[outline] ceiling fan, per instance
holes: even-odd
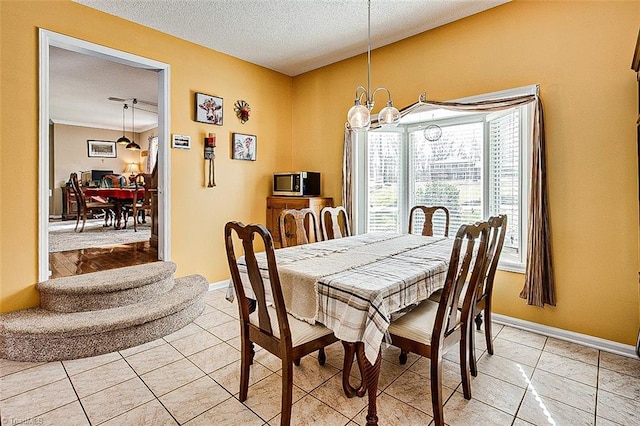
[[[136,98],[126,98],[112,97],[108,97],[108,100],[123,103],[131,103],[135,105],[144,104],[157,108],[158,104],[155,102],[147,101]],[[144,111],[155,114],[157,114],[157,109],[156,111],[144,109],[139,106],[136,106],[136,109]]]

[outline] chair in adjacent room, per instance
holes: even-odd
[[[481,329],[484,315],[484,331],[486,344],[488,353],[493,355],[493,348],[491,327],[492,321],[492,293],[495,275],[505,238],[507,225],[507,216],[505,214],[490,217],[488,221],[490,229],[490,234],[487,252],[487,259],[485,265],[485,269],[481,277],[481,281],[477,288],[474,310],[472,315],[475,319],[477,330]],[[475,353],[475,334],[470,326],[470,370],[472,375],[477,376],[477,363]]]
[[[444,352],[459,343],[460,365],[464,398],[471,399],[471,392],[469,366],[469,331],[472,327],[473,301],[476,288],[480,283],[485,264],[489,226],[487,222],[470,225],[462,225],[456,234],[441,300],[437,303],[427,299],[423,301],[415,308],[391,323],[388,329],[392,344],[404,350],[400,360],[402,364],[406,363],[406,352],[412,352],[430,359],[430,381],[434,419],[437,426],[444,425],[442,389],[442,359]],[[463,301],[462,311],[458,310],[459,300]],[[476,259],[483,259],[479,263]]]
[[[322,232],[322,236],[324,240],[333,239],[351,236],[350,224],[346,209],[342,206],[335,207],[324,207],[320,213],[320,220]]]
[[[443,206],[429,206],[417,205],[411,208],[409,216],[409,224],[408,233],[414,233],[414,224],[416,211],[422,211],[424,214],[424,222],[421,235],[426,236],[433,236],[433,216],[439,209],[443,212],[445,217],[444,236],[448,238],[450,219],[449,210]]]
[[[241,364],[239,401],[247,400],[250,366],[253,360],[253,342],[282,360],[282,372],[281,425],[289,425],[291,418],[293,382],[293,365],[294,361],[337,340],[332,331],[320,324],[313,325],[295,318],[287,313],[278,273],[272,237],[268,230],[262,225],[244,225],[238,222],[228,222],[225,227],[225,246],[234,289],[238,300],[241,328]],[[250,285],[256,300],[248,298],[243,287],[234,249],[233,234],[237,236],[242,244]],[[256,257],[255,248],[256,240],[261,240],[257,245],[264,244],[270,287],[268,293]],[[272,303],[268,304],[266,294],[272,294]]]
[[[125,215],[125,229],[127,224],[129,215],[133,217],[134,232],[137,232],[137,223],[146,223],[146,211],[152,208],[151,202],[152,192],[154,188],[154,180],[152,174],[141,173],[136,175],[134,180],[135,188],[133,200],[131,204],[125,204],[123,207],[123,212]],[[141,197],[139,193],[141,189],[145,189]]]
[[[100,180],[99,186],[103,188],[118,188],[127,186],[127,181],[125,177],[121,175],[108,174],[103,176]]]
[[[312,242],[320,241],[318,230],[318,220],[314,210],[308,208],[298,209],[290,209],[282,210],[279,216],[278,221],[282,247],[287,247],[305,244]]]
[[[77,173],[73,172],[70,176],[71,186],[77,205],[77,218],[74,230],[80,232],[83,232],[85,226],[88,213],[92,211],[100,211],[104,214],[105,220],[105,226],[108,226],[108,219],[112,216],[115,205],[109,202],[104,202],[92,200],[87,200],[79,183]],[[79,231],[78,230],[79,222],[82,215],[82,226]]]

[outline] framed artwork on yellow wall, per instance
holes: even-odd
[[[205,123],[219,125],[223,125],[223,99],[219,97],[214,96],[201,93],[195,93],[195,121]]]

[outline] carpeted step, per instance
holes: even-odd
[[[40,308],[35,308],[11,312],[0,315],[0,358],[19,361],[29,361],[34,362],[73,359],[98,355],[139,345],[167,335],[183,327],[200,315],[205,308],[205,296],[208,289],[208,281],[198,274],[175,279],[174,287],[164,294],[135,304],[97,311],[65,313],[54,312]]]
[[[47,310],[58,312],[77,312],[107,309],[141,302],[167,292],[173,287],[174,283],[173,275],[176,269],[175,262],[154,262],[142,265],[137,265],[85,274],[53,279],[39,283],[35,286],[40,293],[40,307]]]

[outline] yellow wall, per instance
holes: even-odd
[[[264,222],[266,205],[271,175],[274,170],[289,169],[291,164],[291,128],[292,78],[68,1],[2,1],[0,5],[0,85],[1,89],[0,120],[0,310],[4,312],[38,305],[38,297],[34,285],[37,281],[38,163],[38,28],[42,28],[170,64],[171,133],[191,135],[192,150],[170,150],[171,172],[170,181],[172,196],[171,216],[172,260],[178,264],[177,276],[201,273],[211,282],[229,278],[223,239],[223,228],[226,221],[233,219],[249,222]],[[194,92],[202,92],[224,98],[224,126],[216,126],[194,122]],[[257,162],[230,159],[231,132],[253,133],[258,137]],[[217,137],[216,160],[216,188],[206,188],[205,165],[203,158],[203,137],[208,132],[215,132]],[[252,109],[251,119],[242,125],[233,113],[233,103],[239,99],[247,100]]]
[[[372,86],[385,85],[392,91],[395,104],[400,107],[414,102],[424,90],[430,99],[449,99],[539,83],[546,113],[548,171],[558,307],[530,308],[517,296],[522,286],[522,274],[499,273],[495,293],[495,312],[628,344],[634,343],[638,327],[638,198],[636,136],[637,83],[630,65],[638,29],[640,2],[534,2],[516,1],[372,52]],[[284,169],[310,169],[322,171],[324,194],[339,200],[343,127],[356,85],[366,82],[366,59],[363,55],[293,78],[261,68],[70,2],[0,2],[0,100],[0,310],[7,311],[36,305],[37,253],[38,59],[37,27],[41,27],[171,64],[171,132],[192,135],[191,151],[171,150],[172,230],[172,254],[180,275],[203,273],[211,282],[228,278],[222,235],[223,224],[231,218],[263,223],[271,172]],[[224,127],[193,122],[193,95],[196,90],[225,98]],[[230,160],[230,132],[258,134],[257,162]],[[217,188],[205,189],[205,164],[201,158],[202,136],[211,130],[217,133],[216,166]],[[232,106],[236,99],[246,99],[252,107],[251,121],[241,126],[234,116]]]
[[[635,74],[630,68],[639,24],[640,2],[548,2],[516,1],[374,51],[371,56],[372,88],[383,85],[390,89],[396,106],[401,107],[415,102],[420,92],[426,91],[429,99],[446,100],[538,83],[545,110],[553,259],[556,274],[557,306],[541,308],[527,306],[518,296],[523,284],[522,274],[498,273],[494,296],[495,312],[518,318],[633,345],[638,331],[638,185],[635,119],[637,115],[637,85]],[[325,195],[341,198],[340,185],[343,130],[347,110],[353,103],[355,86],[366,83],[366,56],[362,55],[294,78],[293,135],[293,167],[303,169],[312,167],[324,171]],[[385,99],[379,95],[374,113],[379,110]]]

